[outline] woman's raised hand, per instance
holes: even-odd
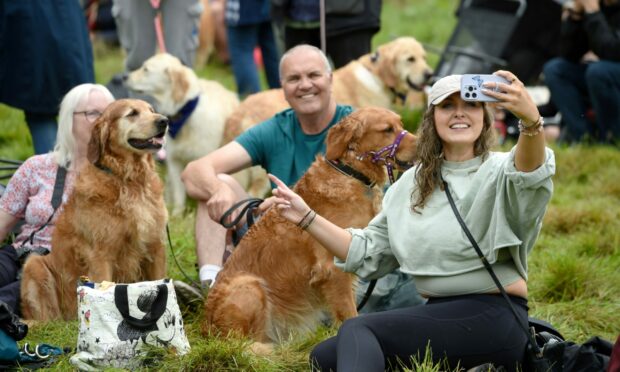
[[[272,192],[275,197],[273,202],[281,215],[289,221],[293,223],[298,224],[311,210],[310,208],[301,197],[284,184],[282,181],[272,174],[268,174],[269,179],[277,186]]]
[[[485,83],[483,93],[499,100],[498,104],[510,111],[516,116],[523,121],[526,126],[532,125],[537,122],[540,116],[536,105],[527,91],[524,84],[511,72],[503,70],[497,70],[494,74],[503,77],[509,81],[509,84],[490,82]],[[496,88],[500,88],[498,92]]]

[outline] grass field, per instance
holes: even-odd
[[[620,153],[617,148],[598,146],[559,147],[551,145],[556,154],[557,173],[554,179],[555,191],[546,215],[541,235],[530,258],[529,281],[531,315],[550,321],[570,340],[582,342],[595,334],[614,341],[620,332],[620,254]],[[243,352],[246,341],[213,337],[206,339],[199,334],[200,312],[185,311],[184,316],[192,350],[189,355],[179,358],[169,355],[156,355],[155,363],[144,369],[155,370],[215,371],[308,371],[307,355],[315,343],[334,333],[334,329],[322,328],[312,336],[293,339],[279,347],[272,357],[256,357]],[[373,44],[377,45],[399,35],[412,35],[427,45],[439,47],[444,45],[456,22],[453,14],[457,0],[384,0],[382,31],[374,37]],[[21,112],[0,104],[0,158],[24,159],[32,154],[31,141]],[[175,255],[180,265],[191,277],[196,278],[193,232],[193,215],[190,210],[185,216],[171,219],[170,226]],[[32,326],[26,341],[30,343],[45,343],[61,346],[75,346],[77,338],[77,322],[51,322]],[[117,49],[95,44],[96,80],[105,84],[114,73],[122,70],[122,53]],[[232,90],[234,84],[229,67],[215,62],[197,71],[201,77],[220,81]],[[169,277],[182,279],[183,275],[168,250]],[[437,371],[439,367],[421,359],[415,371]],[[56,370],[71,370],[67,357],[63,357],[52,367]],[[409,128],[415,127],[416,113],[402,112]],[[430,54],[431,65],[436,65],[439,56]]]

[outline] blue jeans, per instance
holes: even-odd
[[[413,278],[409,275],[401,272],[397,269],[378,280],[375,287],[366,304],[360,309],[359,313],[370,313],[420,305],[425,304],[425,299],[419,295]],[[359,304],[365,295],[370,281],[360,279],[355,290],[356,299],[356,303]]]
[[[35,154],[44,154],[53,150],[56,141],[57,125],[55,118],[56,114],[42,114],[29,112],[25,112],[25,117],[31,136]]]
[[[258,45],[261,51],[267,81],[270,88],[280,88],[279,73],[279,53],[276,46],[272,26],[270,22],[264,22],[256,25],[234,26],[227,26],[228,45],[232,67],[237,87],[238,94],[243,97],[249,94],[255,93],[261,90],[259,77],[256,64],[254,58],[254,49]]]
[[[620,100],[620,63],[609,61],[601,61],[584,64],[575,63],[562,58],[554,58],[545,64],[543,70],[545,81],[551,92],[551,99],[561,113],[564,133],[563,137],[569,141],[578,141],[588,136],[601,142],[620,141],[620,108],[618,104]],[[593,128],[587,119],[586,113],[590,106],[594,110],[597,128]]]

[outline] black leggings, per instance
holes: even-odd
[[[446,359],[450,368],[455,368],[457,364],[466,369],[492,361],[496,366],[502,365],[509,371],[514,371],[523,358],[526,350],[527,338],[518,325],[504,298],[500,295],[480,294],[431,299],[425,305],[395,310],[361,315],[344,322],[339,330],[337,335],[317,345],[311,353],[310,360],[314,367],[321,371],[383,371],[387,368],[397,369],[401,364],[411,368],[411,357],[420,354],[419,360],[423,359],[427,345],[431,347],[434,363]],[[527,325],[527,300],[519,297],[510,296],[515,308],[522,321]]]
[[[12,245],[0,246],[0,302],[6,303],[14,313],[19,313],[20,286],[20,282],[17,278],[18,273],[21,266],[18,259],[17,253]]]

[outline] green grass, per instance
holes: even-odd
[[[615,148],[599,146],[577,146],[568,148],[552,146],[556,153],[557,173],[554,179],[555,190],[545,218],[542,232],[530,257],[529,282],[531,315],[551,322],[570,340],[582,342],[595,334],[614,341],[620,331],[620,269],[620,152]],[[321,328],[314,334],[293,339],[277,348],[271,357],[257,357],[245,352],[248,341],[225,337],[202,337],[200,333],[201,310],[184,310],[186,329],[192,348],[191,353],[181,358],[159,353],[152,354],[154,362],[144,370],[207,371],[308,371],[307,356],[313,345],[336,332],[331,328]],[[400,35],[413,35],[426,45],[441,47],[447,40],[456,22],[454,15],[457,0],[385,0],[382,31],[372,40],[375,46]],[[24,159],[32,154],[31,140],[21,112],[0,104],[0,157]],[[191,210],[185,216],[172,218],[170,222],[171,234],[175,255],[181,267],[191,278],[196,279],[193,227],[193,214]],[[75,347],[77,339],[77,322],[59,322],[32,325],[26,342]],[[123,68],[120,50],[95,44],[96,81],[104,83]],[[219,81],[229,88],[235,89],[229,66],[213,62],[196,72],[202,77]],[[445,369],[429,361],[430,349],[426,355],[417,358],[414,365],[416,371],[437,371]],[[169,277],[179,279],[184,277],[168,249]],[[420,112],[401,111],[408,128],[416,127]],[[72,369],[67,357],[62,357],[51,369],[60,371]],[[432,66],[438,62],[438,55],[428,53]]]

